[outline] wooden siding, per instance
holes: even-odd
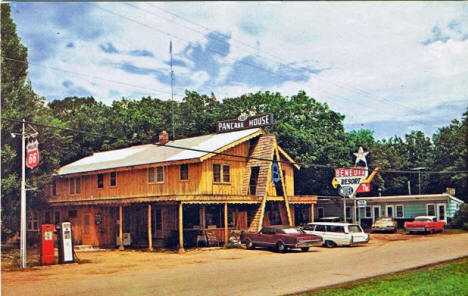
[[[65,202],[77,200],[83,200],[96,201],[108,199],[126,198],[151,196],[156,197],[209,195],[220,196],[246,196],[245,184],[248,164],[248,158],[242,158],[248,156],[250,146],[249,142],[244,142],[226,151],[227,154],[239,155],[243,157],[217,155],[200,163],[192,163],[188,165],[188,180],[180,180],[180,165],[163,166],[164,174],[164,181],[160,183],[154,182],[148,183],[148,168],[139,169],[121,170],[116,172],[116,186],[110,186],[110,173],[103,173],[103,188],[97,188],[98,172],[80,176],[80,193],[70,194],[70,183],[72,178],[61,177],[57,178],[56,193],[53,197],[49,191],[49,202]],[[259,192],[263,194],[268,193],[269,196],[277,196],[274,184],[271,181],[270,162],[262,161],[263,167],[259,176]],[[230,182],[213,182],[213,164],[229,165],[230,171]],[[287,163],[283,163],[283,168],[285,172],[285,181],[287,195],[291,197],[294,193],[294,174],[293,167]],[[247,179],[251,177],[249,171]],[[263,156],[263,152],[258,155]]]

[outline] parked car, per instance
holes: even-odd
[[[304,232],[308,234],[312,234],[320,236],[323,240],[323,245],[327,247],[346,246],[350,246],[369,242],[369,235],[364,232],[360,225],[356,224],[344,223],[322,222],[314,222],[312,223],[308,223],[303,229]]]
[[[309,250],[310,247],[315,246],[320,246],[322,243],[322,239],[320,236],[308,234],[297,228],[285,225],[275,225],[271,226],[265,227],[258,233],[252,232],[244,232],[241,236],[241,241],[245,244],[247,249],[253,249],[256,247],[273,247],[279,252],[284,252],[289,249],[298,248],[305,252]]]
[[[372,225],[371,232],[376,232],[380,231],[389,232],[396,232],[396,231],[398,227],[397,221],[391,217],[381,217],[376,219],[374,223]]]
[[[444,231],[446,224],[444,221],[438,221],[436,216],[419,216],[415,217],[414,221],[408,221],[404,223],[404,227],[406,232],[409,233],[418,232],[429,233],[427,232],[433,233],[437,231],[441,231],[440,232]]]

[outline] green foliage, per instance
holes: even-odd
[[[468,204],[464,203],[466,204],[462,204],[459,210],[455,215],[455,216],[449,224],[448,226],[451,228],[455,228],[468,230]]]
[[[297,294],[297,296],[331,296],[335,295],[346,296],[368,296],[403,295],[401,296],[420,295],[448,296],[457,295],[466,295],[466,287],[468,287],[468,278],[466,274],[468,271],[468,259],[465,258],[455,262],[442,264],[434,267],[404,272],[398,274],[383,276],[364,281],[360,281],[348,284],[344,287],[340,288],[329,288],[301,294]]]

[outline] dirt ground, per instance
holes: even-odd
[[[371,234],[371,242],[361,247],[328,249],[324,248],[313,248],[307,253],[293,251],[286,254],[280,254],[267,250],[248,251],[244,249],[203,248],[187,250],[183,255],[170,251],[149,252],[140,250],[77,252],[81,264],[73,264],[31,267],[24,271],[5,271],[10,258],[4,257],[2,261],[2,295],[36,295],[218,295],[279,295],[333,284],[353,279],[347,268],[360,263],[358,259],[360,255],[369,267],[355,266],[362,273],[357,278],[398,270],[398,263],[403,268],[409,268],[439,260],[446,260],[456,255],[468,255],[468,234],[453,235],[444,233],[429,235],[409,235],[398,233],[394,234]],[[283,279],[275,278],[281,274],[288,278],[296,272],[302,272],[298,278],[319,271],[323,272],[314,284],[305,284],[293,277],[290,288]],[[454,250],[449,256],[432,256],[435,250],[445,250],[445,244],[452,246]],[[389,255],[383,266],[374,264],[371,260],[386,257],[385,253]],[[30,250],[31,263],[38,259]],[[425,256],[423,251],[428,247],[432,248]],[[411,252],[418,252],[420,256],[411,256]],[[401,249],[401,258],[394,255]],[[380,268],[390,264],[392,268]],[[263,285],[267,285],[265,289],[257,289]],[[404,259],[418,257],[420,260]],[[374,271],[372,266],[379,266]],[[314,267],[313,263],[320,264]]]

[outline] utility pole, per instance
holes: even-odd
[[[174,117],[174,77],[173,64],[172,45],[172,39],[170,42],[170,58],[171,76],[171,93],[172,107],[171,105],[172,113],[172,128],[173,140],[175,140],[175,136]]]
[[[25,121],[23,118],[22,123],[22,167],[21,190],[21,203],[20,226],[20,249],[21,267],[24,269],[27,265],[27,255],[26,232],[26,197],[25,174]]]
[[[25,121],[23,118],[22,123],[22,133],[11,133],[11,135],[14,139],[17,135],[21,135],[22,143],[22,150],[21,154],[22,160],[21,190],[20,199],[20,254],[21,266],[23,269],[27,267],[27,244],[26,214],[26,180],[25,182],[26,174],[26,166],[25,159],[26,161],[25,149],[26,151],[25,142],[27,138],[33,137],[37,137],[38,133],[30,126],[34,131],[34,133],[26,134],[25,125]]]
[[[418,193],[420,196],[421,192],[421,170],[423,170],[427,168],[425,167],[419,167],[411,169],[413,170],[417,170],[418,172],[418,186],[419,188]]]

